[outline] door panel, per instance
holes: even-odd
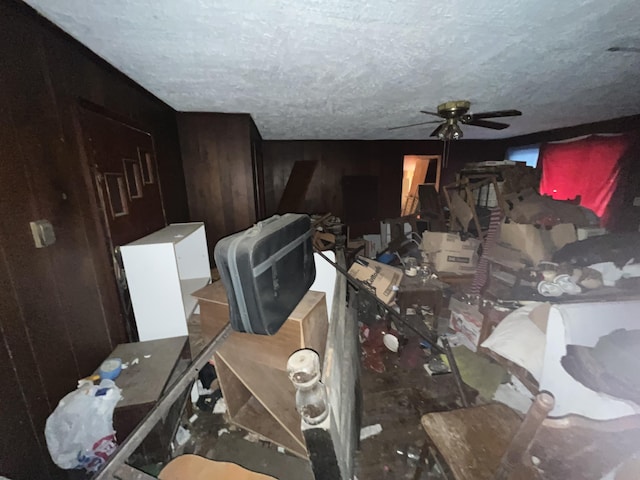
[[[99,111],[95,111],[84,104],[78,110],[82,138],[99,208],[102,214],[107,246],[125,320],[129,339],[134,342],[138,337],[125,275],[119,251],[119,247],[160,229],[166,225],[165,216],[156,162],[153,138],[150,134]]]
[[[156,166],[153,139],[150,134],[96,112],[81,107],[80,118],[87,154],[94,176],[95,185],[107,227],[111,248],[128,243],[164,227],[166,223]]]

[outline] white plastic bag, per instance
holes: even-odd
[[[95,472],[115,450],[117,446],[112,422],[113,412],[117,403],[121,398],[121,391],[112,380],[101,380],[100,385],[84,385],[64,397],[47,420],[45,428],[45,435],[49,451],[53,461],[62,469],[72,469],[83,468],[89,472]]]

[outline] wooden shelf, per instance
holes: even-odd
[[[269,336],[232,332],[214,356],[214,361],[231,422],[243,428],[258,434],[299,456],[308,458],[301,428],[301,418],[295,408],[295,390],[286,373],[286,365],[289,355],[301,348],[310,348],[318,352],[322,359],[324,355],[328,325],[325,295],[319,292],[309,291],[276,334]],[[201,319],[217,326],[228,322],[228,307],[222,285],[217,282],[196,292],[201,306]]]
[[[284,371],[275,371],[267,367],[242,359],[216,354],[216,366],[224,396],[229,406],[230,398],[233,408],[229,408],[230,419],[234,424],[260,435],[302,457],[307,458],[306,449],[300,428],[300,417],[295,408],[295,389]]]

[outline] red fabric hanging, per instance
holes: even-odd
[[[608,206],[612,196],[617,187],[620,170],[620,159],[630,145],[630,139],[627,135],[611,136],[601,136],[595,135],[569,142],[545,144],[541,147],[540,160],[542,167],[542,176],[540,186],[540,193],[561,200],[568,200],[573,199],[577,196],[581,196],[580,205],[592,210],[600,217],[602,226],[606,227],[609,219]]]

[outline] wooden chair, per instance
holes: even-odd
[[[504,213],[505,209],[505,203],[494,175],[476,175],[462,178],[455,182],[443,187],[442,192],[450,212],[450,219],[449,230],[454,231],[461,227],[464,232],[468,231],[470,223],[472,220],[477,231],[478,238],[483,242],[487,232],[483,231],[480,222],[477,212],[477,199],[474,193],[482,187],[486,185],[492,184],[496,193],[498,206]],[[470,179],[474,180],[472,183]]]
[[[640,450],[640,414],[607,421],[597,421],[574,415],[558,418],[546,418],[554,403],[553,396],[545,391],[537,395],[524,420],[515,412],[503,404],[492,404],[452,411],[426,414],[422,418],[422,424],[428,436],[426,448],[435,449],[435,453],[446,463],[445,470],[455,480],[527,480],[531,479],[598,480]]]

